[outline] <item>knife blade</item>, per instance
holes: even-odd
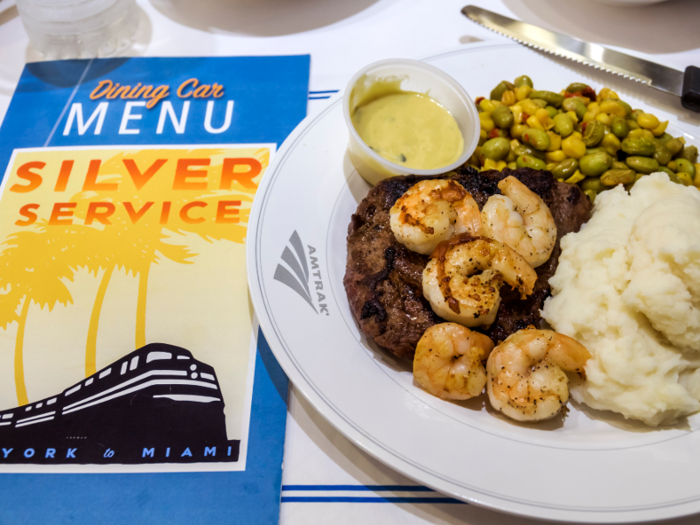
[[[471,20],[489,29],[530,47],[572,60],[644,83],[655,89],[680,97],[683,107],[695,112],[700,112],[700,68],[689,66],[684,72],[653,62],[628,55],[597,44],[590,43],[501,15],[472,5],[466,5],[461,12]]]

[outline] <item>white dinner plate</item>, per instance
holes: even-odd
[[[529,517],[576,522],[639,522],[700,513],[700,417],[694,416],[674,428],[652,429],[611,414],[572,404],[567,414],[539,425],[518,425],[491,411],[485,396],[463,403],[450,403],[431,396],[413,384],[410,362],[401,362],[367,342],[351,315],[343,285],[346,261],[346,235],[351,216],[370,188],[354,170],[346,155],[347,133],[339,96],[322,112],[305,120],[284,143],[264,178],[254,202],[249,228],[248,265],[250,291],[256,312],[273,352],[293,383],[327,420],[365,451],[404,474],[443,493],[497,510]],[[446,71],[463,84],[473,98],[485,95],[500,81],[528,73],[537,88],[558,91],[574,81],[585,81],[597,90],[608,84],[633,106],[651,110],[646,103],[628,94],[627,81],[567,62],[553,60],[516,44],[469,45],[425,59],[431,64]],[[656,109],[652,111],[663,120],[670,118],[672,135],[680,134],[675,117]]]

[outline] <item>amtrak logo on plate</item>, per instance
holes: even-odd
[[[322,313],[328,316],[329,312],[325,294],[322,292],[324,287],[322,276],[315,247],[307,244],[308,258],[298,232],[294,231],[289,239],[289,245],[284,248],[281,257],[283,264],[278,264],[275,271],[274,279],[286,285],[295,292],[318,314]]]

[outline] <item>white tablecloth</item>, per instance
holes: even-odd
[[[309,112],[315,112],[325,105],[331,92],[341,89],[357,69],[372,61],[392,57],[420,58],[464,43],[503,38],[467,20],[459,11],[468,0],[138,0],[142,16],[136,43],[129,53],[140,56],[176,56],[312,54]],[[292,387],[290,399],[284,464],[281,525],[356,524],[374,525],[411,524],[512,525],[540,522],[515,518],[469,505],[445,501],[445,496],[428,491],[367,455],[337,432]],[[584,0],[470,0],[476,5],[681,69],[700,62],[700,1],[676,0],[650,7],[615,8]],[[0,0],[0,120],[4,115],[25,62],[41,59],[30,46],[13,0]],[[672,522],[677,525],[698,523],[698,516]],[[294,501],[315,496],[323,501]]]

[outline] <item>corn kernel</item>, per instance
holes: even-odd
[[[598,94],[598,95],[597,99],[601,101],[608,100],[619,100],[619,98],[618,94],[610,89],[611,88],[604,87]]]
[[[660,123],[658,127],[652,130],[651,129],[652,134],[656,137],[658,137],[664,134],[668,125],[668,121],[665,121]]]
[[[578,123],[579,119],[577,115],[574,111],[569,111],[565,113],[571,118],[574,123]]]
[[[489,132],[495,128],[495,124],[489,113],[480,113],[479,115],[480,123],[482,131]]]
[[[527,123],[528,127],[539,130],[544,131],[544,128],[541,123],[534,114],[527,119]]]
[[[479,103],[480,108],[486,113],[492,113],[495,108],[496,107],[491,100],[487,99],[482,99]]]
[[[700,188],[700,163],[695,163],[694,165],[696,172],[696,174],[693,180],[693,185],[699,188]]]
[[[559,163],[566,159],[567,157],[563,150],[559,149],[558,150],[545,153],[545,161],[552,163]]]
[[[536,117],[542,125],[545,131],[551,129],[554,127],[554,123],[553,119],[549,116],[549,112],[545,109],[538,109],[535,115]]]
[[[496,164],[496,168],[494,168],[500,171],[501,171],[507,167],[507,163],[504,161],[498,161]]]
[[[593,113],[593,116],[597,115],[600,111],[599,105],[597,102],[593,102],[587,105],[587,111]]]
[[[516,104],[510,107],[512,114],[513,112],[514,120],[514,124],[518,124],[522,123],[523,110],[521,106],[522,105]]]
[[[599,104],[599,112],[620,117],[626,117],[627,113],[626,109],[616,100],[610,99],[605,100]]]
[[[556,133],[552,131],[547,131],[547,133],[550,138],[550,145],[546,151],[552,152],[560,149],[562,140],[561,136]]]
[[[483,129],[481,129],[480,132],[480,139],[485,140],[488,138],[488,133]]]
[[[583,175],[579,170],[575,170],[577,171],[568,179],[564,181],[569,184],[577,184],[577,183],[582,181],[585,179],[585,175]]]
[[[515,89],[515,95],[517,100],[520,101],[527,99],[533,88],[526,84],[519,87]]]
[[[525,113],[528,113],[528,115],[535,115],[536,111],[541,108],[538,107],[531,99],[524,99],[520,104],[522,108]]]
[[[586,146],[583,142],[580,137],[575,137],[573,134],[568,137],[562,141],[561,148],[566,155],[577,160],[583,156],[586,152]]]
[[[591,122],[595,120],[596,114],[592,112],[588,111],[584,114],[583,121],[584,122]]]
[[[503,94],[501,100],[501,101],[504,105],[509,106],[513,105],[516,101],[516,97],[514,91],[510,90],[506,90]]]
[[[575,131],[569,136],[571,137],[575,137],[579,139],[582,139],[582,134],[579,132]]]
[[[611,133],[607,133],[604,137],[601,142],[601,146],[605,149],[608,154],[615,158],[621,146],[621,142],[615,135]]]
[[[551,171],[556,167],[558,163],[553,162],[549,162],[551,163],[546,164],[545,169],[549,171]]]
[[[490,159],[486,158],[483,162],[483,168],[487,170],[493,169],[497,169],[497,161]]]
[[[657,128],[660,124],[658,118],[652,114],[647,113],[643,113],[637,116],[637,124],[642,128],[651,130]]]
[[[675,160],[671,160],[667,165],[667,168],[675,172],[678,169],[677,164]]]
[[[607,114],[604,113],[600,113],[596,115],[595,120],[601,122],[606,125],[610,126],[612,122],[612,118]]]
[[[515,139],[520,139],[523,133],[527,128],[528,130],[528,126],[524,124],[515,124],[510,128],[510,132],[511,136]]]

